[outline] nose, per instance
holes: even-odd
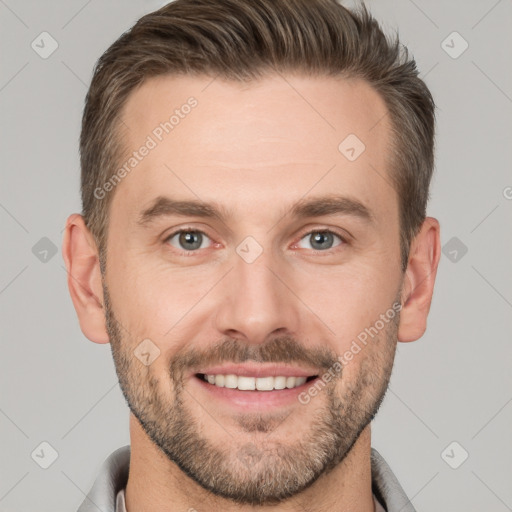
[[[290,272],[290,266],[283,261],[279,261],[269,253],[264,251],[255,261],[248,263],[235,252],[233,260],[233,267],[227,275],[219,289],[221,295],[217,304],[215,319],[216,329],[223,335],[253,344],[263,344],[271,335],[298,335],[301,329],[299,325],[303,306],[293,289],[293,279]]]

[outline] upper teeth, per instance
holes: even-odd
[[[257,378],[244,376],[239,376],[232,374],[222,375],[221,373],[216,375],[204,375],[204,379],[210,383],[220,387],[235,388],[242,390],[267,390],[293,388],[301,385],[305,383],[307,378],[303,377],[270,376]]]

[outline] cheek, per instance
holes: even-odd
[[[333,268],[327,273],[318,274],[303,285],[298,295],[333,332],[337,345],[336,349],[339,354],[348,349],[352,341],[366,329],[374,325],[377,320],[390,309],[396,297],[396,291],[398,287],[398,274],[394,271],[382,268],[376,261],[366,263],[362,262],[349,268],[341,267],[337,270]]]
[[[127,263],[130,258],[126,257],[122,269],[114,280],[116,285],[108,285],[115,295],[117,315],[127,329],[142,339],[148,337],[165,346],[170,338],[175,338],[194,316],[194,308],[205,296],[218,278],[213,272],[209,274],[196,272],[190,269],[171,268],[164,263],[153,261],[148,265],[148,258],[134,256],[131,263]]]

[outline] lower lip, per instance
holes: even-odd
[[[260,411],[271,408],[287,406],[292,405],[296,403],[300,404],[299,395],[315,384],[319,377],[317,377],[295,388],[269,391],[247,390],[242,390],[216,386],[195,375],[192,380],[198,384],[209,396],[229,404],[235,407]]]

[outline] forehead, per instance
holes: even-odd
[[[308,77],[297,75],[273,75],[257,81],[241,83],[205,76],[163,76],[150,79],[129,96],[122,113],[121,138],[125,153],[122,164],[129,171],[115,190],[114,203],[129,204],[131,210],[141,209],[157,196],[167,194],[221,201],[236,209],[250,201],[256,209],[272,202],[282,203],[287,195],[296,200],[311,190],[315,192],[347,192],[366,202],[396,202],[396,196],[386,176],[390,132],[386,107],[381,97],[364,81],[329,77]],[[140,151],[144,146],[151,149]]]

